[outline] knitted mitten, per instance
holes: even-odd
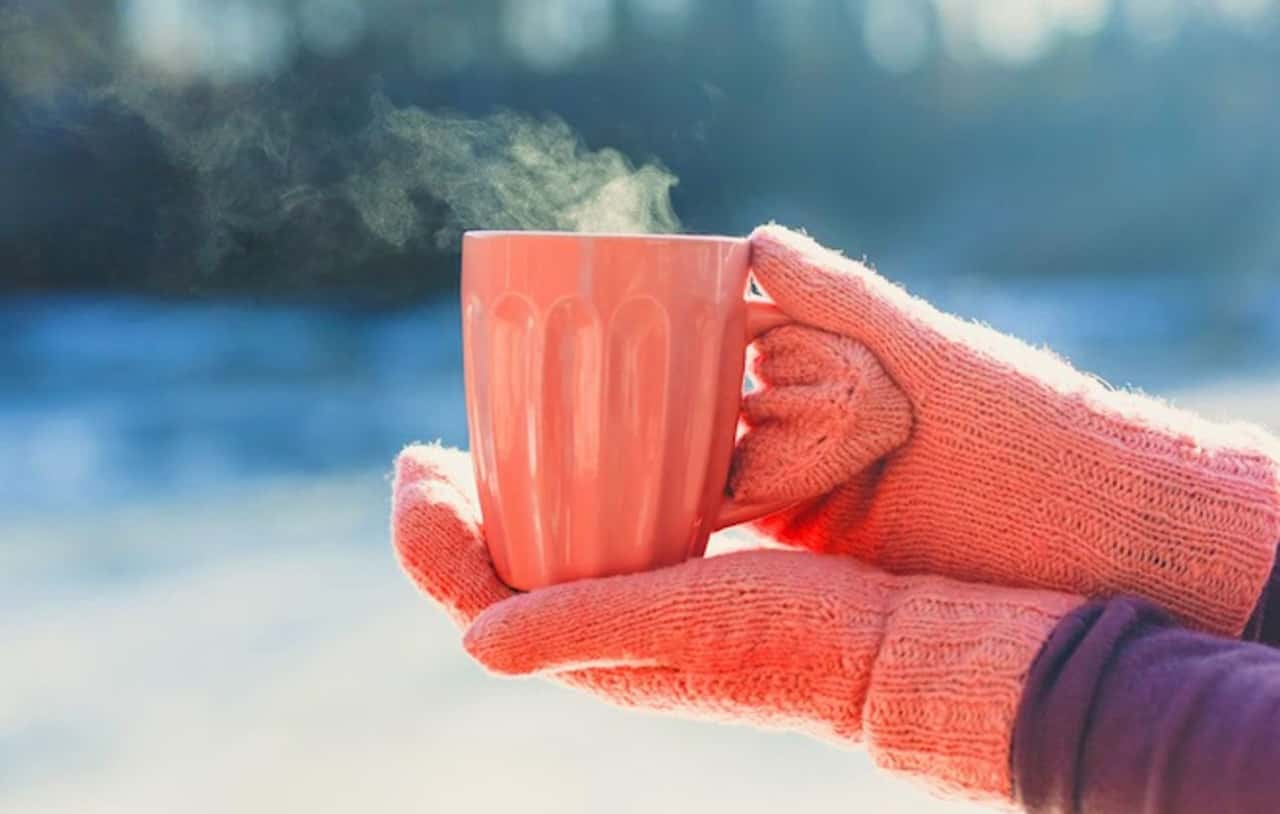
[[[757,344],[756,377],[766,385],[746,401],[745,416],[750,427],[738,449],[731,485],[736,496],[749,502],[822,497],[766,519],[759,526],[780,541],[822,551],[848,553],[896,573],[936,573],[971,581],[1052,589],[1092,596],[1132,593],[1158,602],[1195,627],[1236,635],[1243,629],[1270,571],[1280,535],[1280,445],[1263,431],[1247,426],[1214,424],[1141,395],[1112,390],[1053,356],[989,329],[942,313],[859,264],[781,227],[764,226],[752,235],[752,271],[765,292],[800,325],[776,329]],[[897,448],[873,461],[868,459],[866,439],[888,433]],[[882,386],[864,387],[886,373],[908,403]]]
[[[1083,600],[1059,593],[968,585],[933,576],[895,577],[850,558],[793,551],[751,551],[709,558],[650,573],[565,584],[514,597],[497,579],[481,540],[467,482],[470,470],[465,456],[432,447],[406,449],[397,464],[392,533],[399,560],[417,584],[444,606],[462,628],[474,620],[464,641],[469,651],[490,669],[505,674],[541,673],[622,706],[803,731],[843,743],[864,743],[879,766],[923,779],[939,791],[975,799],[1011,800],[1010,746],[1015,717],[1028,669],[1055,624]]]

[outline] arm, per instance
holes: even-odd
[[[1176,814],[1211,811],[1215,814],[1245,814],[1280,811],[1280,675],[1280,650],[1254,643],[1223,639],[1178,628],[1169,616],[1142,600],[1124,598],[1084,606],[1060,622],[1033,666],[1016,720],[1012,758],[1018,800],[1029,812],[1078,812],[1082,814]],[[1261,636],[1276,632],[1280,607],[1259,614]],[[1270,590],[1268,599],[1274,604],[1276,591]]]

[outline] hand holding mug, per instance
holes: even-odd
[[[1030,664],[1054,625],[1089,596],[1132,592],[1162,603],[1203,628],[1232,632],[1254,606],[1280,534],[1275,440],[1252,428],[1216,426],[1138,396],[1112,392],[1048,354],[935,311],[862,266],[822,249],[804,237],[769,226],[751,236],[751,269],[779,306],[757,346],[756,377],[764,386],[741,403],[745,426],[728,480],[738,505],[771,512],[756,524],[793,550],[745,552],[699,560],[708,532],[723,522],[721,504],[746,341],[745,266],[692,242],[665,256],[668,287],[692,267],[704,299],[597,274],[599,268],[636,269],[650,252],[614,254],[574,239],[554,251],[508,244],[485,267],[504,269],[493,290],[467,299],[468,399],[477,459],[435,447],[411,447],[398,460],[392,538],[405,571],[455,618],[471,653],[496,673],[541,674],[625,706],[798,729],[844,742],[865,743],[877,763],[965,796],[1008,801],[1011,720]],[[647,413],[623,397],[654,377],[678,397]],[[626,449],[616,491],[595,480],[608,437]],[[571,294],[544,299],[490,295],[544,285]],[[523,595],[508,586],[525,582],[554,585]],[[673,471],[674,499],[654,474]],[[582,579],[616,570],[642,573]],[[500,459],[512,474],[493,477]]]
[[[800,502],[757,524],[781,542],[821,551],[846,553],[895,573],[933,573],[992,584],[1045,588],[1098,597],[1130,594],[1154,601],[1194,628],[1239,636],[1271,571],[1280,532],[1280,444],[1261,428],[1213,423],[1140,394],[1113,390],[1046,351],[940,311],[860,264],[786,229],[769,225],[753,232],[751,269],[762,288],[797,325],[769,333],[758,345],[757,373],[765,388],[748,397],[744,410],[751,429],[739,444],[732,486],[744,500]],[[886,399],[838,401],[841,385],[862,382],[869,352],[905,398],[912,416],[909,437],[871,464],[860,451],[863,435],[891,425],[895,405]]]

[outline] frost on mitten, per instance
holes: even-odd
[[[942,573],[966,580],[1055,589],[1092,596],[1135,594],[1159,603],[1195,627],[1236,635],[1243,629],[1271,569],[1280,535],[1280,443],[1257,427],[1213,423],[1142,395],[1114,390],[1054,356],[980,325],[939,312],[862,265],[781,227],[767,226],[752,234],[752,271],[764,291],[801,326],[777,329],[759,343],[757,376],[766,387],[747,401],[750,430],[740,444],[732,488],[745,501],[792,497],[797,484],[834,487],[819,498],[762,522],[762,528],[783,542],[849,553],[898,573]],[[901,409],[883,399],[848,404],[849,411],[881,409],[881,418],[831,419],[832,405],[811,396],[818,385],[839,393],[834,383],[863,381],[868,366],[851,348],[869,351],[910,404],[910,437],[870,465],[850,455],[846,472],[832,472],[830,456],[792,454],[792,450],[847,445],[869,426],[901,427]],[[842,425],[848,436],[832,439],[831,429]],[[831,349],[842,341],[845,364]]]

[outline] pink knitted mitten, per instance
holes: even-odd
[[[1003,585],[1047,588],[1092,596],[1133,593],[1160,603],[1196,627],[1236,635],[1242,630],[1269,573],[1280,536],[1280,444],[1256,427],[1214,424],[1140,395],[1112,390],[1047,352],[935,310],[865,267],[781,227],[765,226],[752,235],[752,273],[771,298],[802,325],[776,329],[758,343],[757,376],[767,386],[747,400],[748,431],[737,452],[731,488],[747,502],[824,496],[759,524],[781,542],[854,555],[896,573],[934,573]],[[869,390],[860,383],[883,373],[902,391],[909,407],[882,386]],[[867,436],[895,448],[877,460],[868,457]]]
[[[541,673],[622,706],[803,731],[843,743],[863,743],[880,766],[923,779],[942,792],[978,799],[1009,801],[1011,796],[1010,749],[1015,716],[1028,669],[1054,625],[1083,600],[1054,592],[968,585],[933,576],[894,577],[850,558],[793,551],[751,551],[699,560],[656,572],[566,584],[513,597],[493,574],[468,493],[469,465],[465,456],[433,446],[406,449],[398,462],[392,532],[398,557],[415,582],[444,606],[462,628],[475,619],[464,641],[469,651],[490,669],[505,674]]]

